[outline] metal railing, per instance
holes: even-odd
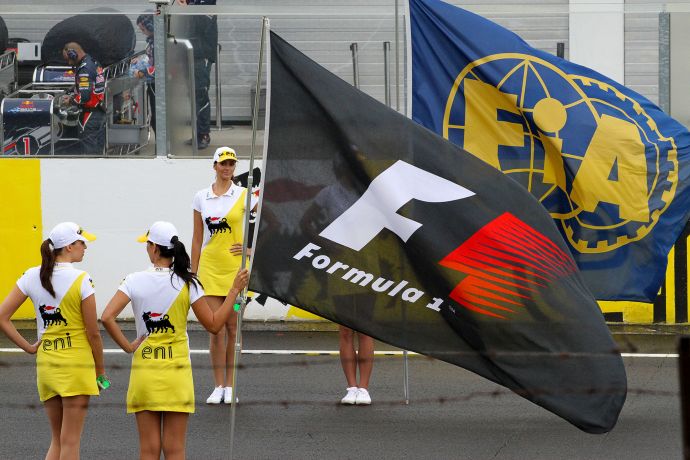
[[[6,95],[16,90],[18,83],[18,65],[16,51],[8,51],[0,56],[0,99]]]

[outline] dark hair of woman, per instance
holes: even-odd
[[[174,259],[171,268],[172,268],[173,274],[175,274],[183,280],[188,287],[191,284],[197,285],[203,287],[196,274],[191,271],[191,259],[187,253],[184,245],[177,236],[173,236],[171,243],[173,244],[173,248],[167,248],[158,244],[156,245],[159,249],[161,257]]]
[[[45,239],[41,245],[40,249],[42,261],[41,260],[40,275],[41,286],[52,295],[51,296],[55,297],[55,292],[52,283],[52,276],[56,261],[56,257],[62,250],[62,248],[58,249],[51,249],[52,241],[49,239]]]

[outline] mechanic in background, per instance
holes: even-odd
[[[197,114],[197,148],[200,150],[208,148],[211,141],[210,136],[210,120],[211,112],[209,94],[210,79],[212,66],[216,61],[218,41],[217,16],[199,15],[191,15],[191,27],[189,39],[194,49],[195,98]],[[216,5],[216,0],[176,0],[179,5],[190,5],[211,6]],[[187,142],[191,146],[191,141]]]
[[[81,111],[79,136],[80,142],[80,152],[74,152],[89,155],[100,155],[104,153],[105,135],[105,126],[106,118],[103,103],[105,87],[105,79],[101,65],[84,51],[80,44],[76,42],[67,42],[63,48],[63,58],[74,68],[75,80],[75,85],[73,93],[64,97],[69,98],[69,103],[76,104]]]

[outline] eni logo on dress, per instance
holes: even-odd
[[[145,323],[148,334],[159,333],[167,333],[170,328],[174,334],[175,329],[169,320],[169,315],[163,315],[160,313],[153,313],[149,311],[142,314],[142,318]]]
[[[213,235],[216,233],[223,233],[232,231],[230,226],[229,226],[225,217],[222,218],[218,217],[208,217],[204,220],[211,235]]]
[[[39,307],[39,311],[44,327],[55,325],[67,325],[67,321],[61,313],[61,309],[59,307],[40,305]]]
[[[443,122],[443,136],[519,182],[531,192],[560,224],[569,244],[579,253],[605,253],[642,239],[650,233],[675,196],[678,179],[678,166],[676,144],[673,138],[663,136],[656,123],[640,104],[609,84],[587,77],[569,74],[544,59],[522,53],[502,53],[484,57],[467,65],[457,76],[447,99]]]

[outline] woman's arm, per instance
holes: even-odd
[[[106,307],[101,317],[101,320],[106,330],[116,343],[127,353],[133,353],[147,336],[138,337],[135,341],[130,343],[123,333],[116,321],[117,317],[130,301],[129,297],[122,292],[118,290]]]
[[[11,321],[11,317],[28,297],[15,285],[13,289],[3,301],[0,305],[0,329],[6,334],[8,338],[24,351],[31,354],[35,354],[41,341],[40,340],[33,344],[29,343],[18,331]]]
[[[103,354],[103,345],[97,320],[97,316],[95,295],[93,294],[82,300],[81,307],[82,315],[89,344],[90,344],[95,365],[96,376],[100,376],[105,374]]]
[[[198,272],[198,268],[200,256],[201,246],[203,238],[203,223],[201,215],[199,211],[193,210],[193,233],[191,249],[191,270],[194,274]]]
[[[244,269],[239,271],[223,303],[219,309],[214,312],[208,305],[203,297],[192,304],[192,308],[199,321],[210,333],[217,334],[229,318],[237,297],[248,284],[248,270]]]

